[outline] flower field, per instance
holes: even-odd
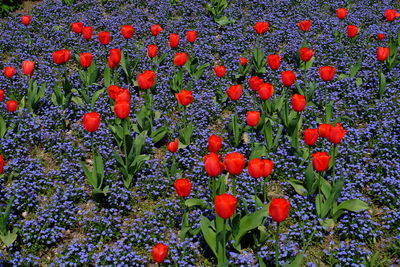
[[[0,20],[0,184],[0,265],[9,266],[353,266],[400,266],[400,78],[400,17],[398,1],[327,1],[195,0],[144,1],[134,0],[45,0],[34,4],[31,10],[20,10]]]

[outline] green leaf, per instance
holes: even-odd
[[[296,192],[297,193],[300,195],[307,195],[307,191],[305,187],[301,184],[301,181],[293,179],[289,179],[291,180],[288,180],[288,183],[292,185]]]
[[[357,73],[359,70],[361,66],[363,59],[363,57],[360,57],[356,64],[353,65],[350,69],[350,78],[354,78]]]
[[[268,152],[265,146],[261,145],[257,145],[252,151],[250,155],[249,160],[251,160],[255,158],[260,158],[264,157],[268,155]]]
[[[104,93],[105,89],[102,89],[97,91],[93,94],[91,104],[91,109],[93,109],[95,105],[96,102],[100,96]]]
[[[16,240],[17,236],[18,229],[14,228],[12,232],[8,231],[8,233],[6,235],[0,234],[0,238],[5,245],[7,247],[8,247]]]
[[[211,223],[206,217],[202,216],[200,222],[200,228],[204,238],[210,248],[216,257],[218,257],[217,250],[217,238],[215,230],[216,229],[212,227]]]
[[[380,71],[379,76],[379,95],[380,99],[382,99],[384,95],[386,90],[386,86],[387,82],[386,83],[386,78],[382,71]]]
[[[263,127],[262,132],[266,141],[266,142],[268,149],[271,149],[273,145],[272,140],[272,126],[270,120],[267,120]]]
[[[305,173],[305,186],[309,194],[310,195],[314,193],[316,188],[315,183],[316,183],[315,174],[313,170],[313,166],[312,166],[311,162],[310,162],[307,167]]]
[[[283,265],[285,266],[283,267],[301,267],[303,263],[305,255],[303,254],[297,254],[295,258],[291,263]]]
[[[340,203],[337,207],[335,212],[333,216],[334,219],[337,220],[343,212],[345,210],[355,212],[363,210],[370,208],[369,207],[367,203],[361,200],[357,199],[350,199],[352,200],[347,200]]]
[[[201,199],[193,198],[191,199],[187,199],[184,203],[186,204],[184,205],[190,208],[193,207],[198,206],[202,208],[205,208],[207,206],[207,202]]]
[[[7,127],[5,122],[2,116],[0,114],[0,138],[3,138],[5,135],[7,131]]]
[[[162,126],[164,127],[160,127],[155,131],[151,134],[151,137],[154,143],[158,143],[159,142],[165,137],[168,132],[168,127],[166,126]]]
[[[235,20],[231,19],[229,19],[225,16],[223,16],[217,19],[215,19],[215,22],[222,26],[224,26],[235,22]]]
[[[359,87],[362,85],[363,81],[363,79],[359,77],[357,77],[356,80],[356,86]]]
[[[111,70],[107,65],[104,69],[104,84],[107,89],[111,84]]]

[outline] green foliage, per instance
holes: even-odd
[[[0,17],[3,17],[7,15],[11,12],[19,8],[22,2],[21,0],[2,0],[0,4]]]
[[[0,205],[0,239],[4,244],[4,245],[8,247],[16,240],[17,236],[18,229],[14,228],[13,230],[9,230],[10,228],[8,224],[8,222],[10,214],[11,206],[15,198],[14,195],[8,202],[6,208],[1,207]]]

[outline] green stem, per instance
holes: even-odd
[[[257,179],[254,179],[255,183],[254,181],[254,193],[255,205],[255,209],[256,211],[258,207],[257,204],[257,198],[258,196],[257,185],[258,187],[257,183]]]
[[[127,151],[126,136],[128,132],[127,126],[128,122],[126,117],[124,120],[123,118],[123,146],[125,158],[125,168],[128,172],[128,158]]]
[[[226,224],[227,220],[225,219],[224,218],[223,229],[223,242],[222,240],[223,244],[222,244],[224,259],[223,257],[223,261],[224,267],[227,262],[226,251]]]
[[[263,203],[266,203],[267,199],[267,180],[268,179],[264,178],[263,185]]]
[[[183,108],[184,112],[182,113],[184,113],[183,118],[184,129],[186,129],[187,120],[186,113],[186,106],[183,106]]]
[[[275,261],[276,267],[280,266],[279,265],[279,228],[280,224],[281,223],[277,222],[277,228],[275,238]]]

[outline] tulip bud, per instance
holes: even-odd
[[[269,213],[274,221],[278,222],[279,223],[283,222],[288,216],[290,208],[290,201],[283,198],[274,198],[271,202],[269,208]]]
[[[164,261],[168,254],[168,246],[164,244],[160,243],[157,243],[152,249],[152,254],[153,260],[157,262],[157,263],[161,263]]]
[[[177,179],[174,184],[175,189],[178,196],[183,197],[188,197],[190,194],[192,186],[192,184],[189,179],[181,178],[181,179]]]
[[[100,122],[100,114],[99,114],[96,112],[92,112],[90,113],[86,113],[83,117],[83,124],[85,129],[89,132],[95,132],[99,128]]]
[[[249,81],[250,88],[252,91],[256,91],[260,90],[260,85],[264,83],[264,80],[256,76],[254,76],[250,78]]]
[[[349,38],[354,38],[356,35],[357,37],[357,35],[359,31],[358,27],[354,25],[348,25],[347,28],[347,34]]]
[[[299,49],[300,59],[304,62],[308,62],[314,55],[314,50],[312,49],[310,49],[306,47]]]
[[[30,24],[31,18],[30,16],[22,16],[21,19],[22,24],[26,26],[28,26]]]
[[[226,67],[222,65],[220,66],[216,66],[214,67],[214,71],[217,77],[223,78],[221,77],[225,76],[226,72]]]
[[[267,100],[273,95],[274,89],[273,85],[269,83],[264,83],[259,86],[259,90],[257,91],[260,98],[265,101]]]
[[[341,123],[337,123],[334,127],[332,126],[329,132],[328,139],[331,143],[336,144],[340,143],[340,142],[343,138],[345,135],[347,131],[343,129],[343,127],[339,124]]]
[[[17,101],[14,100],[10,100],[6,102],[7,110],[10,112],[15,112],[17,110],[18,106],[18,105]]]
[[[225,169],[224,166],[220,160],[219,156],[216,153],[212,152],[211,153],[205,156],[204,157],[204,165],[207,175],[212,177],[219,176],[223,171]]]
[[[288,70],[281,73],[281,80],[284,86],[289,87],[293,85],[295,83],[296,77],[295,73],[292,71]]]
[[[147,49],[147,54],[149,58],[153,58],[157,56],[158,51],[158,47],[156,45],[152,44],[148,46]]]
[[[11,78],[15,75],[16,71],[16,69],[15,68],[11,66],[8,66],[3,69],[4,74],[7,78]]]
[[[209,152],[211,152],[218,153],[218,152],[222,147],[222,138],[216,135],[211,135],[208,139],[208,148]]]
[[[248,111],[246,115],[246,122],[249,126],[253,127],[257,126],[260,120],[260,112],[256,111]]]
[[[88,27],[83,27],[82,31],[82,35],[85,40],[90,40],[92,37],[93,31],[92,27],[86,26]]]
[[[347,14],[347,9],[345,8],[339,8],[338,10],[337,8],[336,14],[339,19],[341,19],[341,20],[346,18]]]
[[[377,59],[380,61],[385,61],[388,57],[390,53],[390,48],[384,47],[378,47],[377,50]]]
[[[246,66],[248,62],[249,61],[245,58],[243,57],[242,56],[239,60],[241,66]]]
[[[215,203],[215,210],[218,216],[226,220],[227,219],[231,217],[234,213],[236,209],[237,203],[237,198],[234,196],[230,194],[225,193],[225,194],[220,195],[216,195],[214,205]]]
[[[310,20],[307,20],[303,21],[299,21],[297,25],[298,25],[299,29],[304,32],[308,31],[311,25],[311,21]]]
[[[269,66],[272,70],[276,70],[279,69],[281,63],[281,59],[280,55],[276,54],[274,55],[268,55],[267,60],[267,62]]]
[[[92,62],[92,58],[93,58],[91,53],[81,53],[80,56],[80,64],[83,68],[87,68],[91,66]]]
[[[178,52],[175,56],[173,61],[175,65],[180,67],[186,64],[186,63],[188,59],[188,54],[185,52],[182,53]]]
[[[187,40],[188,42],[193,43],[196,41],[197,35],[196,31],[192,30],[190,30],[186,32]]]
[[[179,146],[179,141],[176,137],[174,140],[175,141],[170,142],[167,144],[167,148],[169,152],[174,153],[178,150]]]
[[[29,75],[30,77],[33,73],[35,64],[33,61],[23,61],[22,64],[22,70],[24,74],[25,75]]]
[[[170,45],[171,48],[175,48],[178,47],[180,39],[179,35],[177,34],[171,33],[170,36],[170,41],[169,39]]]
[[[181,92],[177,94],[175,94],[176,98],[181,105],[186,106],[192,103],[193,101],[192,91],[186,90],[181,90]]]
[[[317,152],[312,154],[312,164],[314,169],[318,172],[322,172],[328,169],[330,160],[330,157],[328,153],[326,152]]]
[[[321,66],[319,70],[320,78],[325,81],[329,81],[332,80],[335,74],[336,70],[334,67],[330,66],[323,66],[322,68]]]
[[[241,85],[240,84],[238,85],[233,85],[228,88],[226,92],[229,98],[234,101],[238,100],[241,96],[243,92],[243,89]]]
[[[131,39],[134,35],[135,30],[133,26],[129,25],[123,25],[121,28],[121,32],[122,36],[126,39]]]
[[[306,106],[306,100],[305,96],[297,94],[294,94],[292,97],[292,108],[297,112],[302,112]]]
[[[76,22],[71,24],[71,28],[74,33],[78,33],[77,34],[82,32],[83,28],[83,23],[81,22]]]
[[[304,136],[304,142],[309,146],[314,146],[317,141],[319,136],[318,129],[306,129],[303,134]]]
[[[241,154],[236,152],[232,152],[232,153],[227,154],[224,159],[224,164],[226,168],[227,171],[232,175],[239,175],[242,171],[244,167],[245,163],[244,155]]]
[[[161,26],[157,24],[153,24],[155,25],[152,25],[150,29],[151,33],[153,36],[157,36],[162,30],[163,32],[163,28],[161,28]]]
[[[254,26],[253,27],[253,28],[257,34],[262,34],[268,31],[269,25],[269,23],[267,22],[256,22]]]
[[[141,89],[145,90],[149,89],[154,86],[155,82],[156,75],[154,71],[148,70],[145,71],[137,76],[137,79],[138,85]]]

